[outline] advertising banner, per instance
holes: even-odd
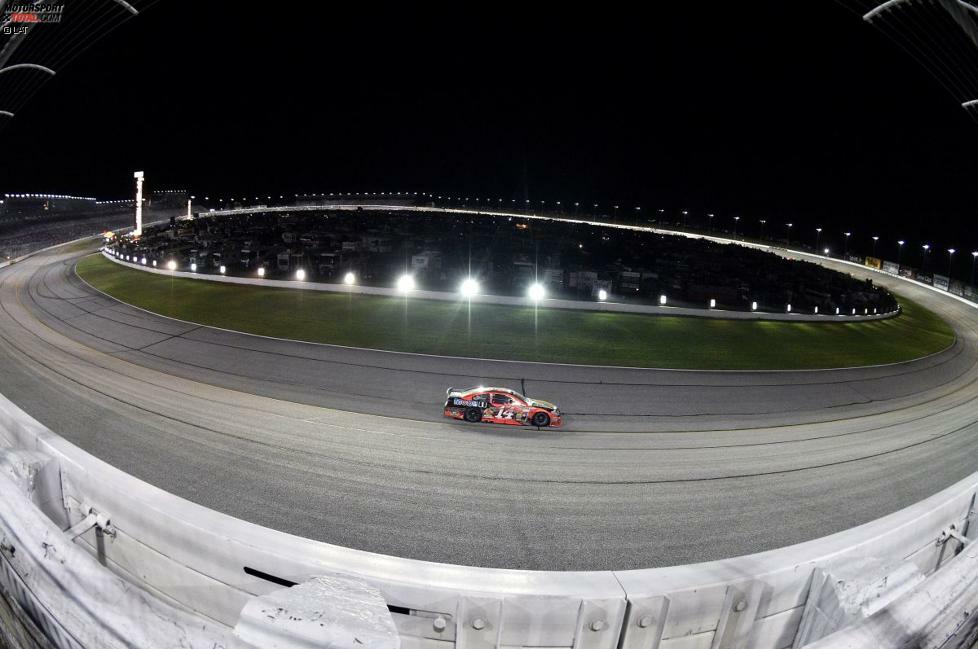
[[[893,262],[888,261],[884,261],[882,265],[882,271],[895,275],[899,273],[899,265]]]
[[[866,257],[864,262],[866,266],[879,270],[881,269],[882,263],[879,258],[871,257]]]
[[[949,288],[949,278],[945,276],[936,274],[933,277],[933,286],[939,289],[947,291]]]
[[[899,276],[912,279],[916,278],[916,272],[913,268],[905,266],[901,266],[899,270]]]
[[[933,279],[931,275],[927,274],[918,274],[915,279],[923,283],[928,284],[933,284]]]

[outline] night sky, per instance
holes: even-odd
[[[478,9],[363,6],[360,10],[314,5],[297,12],[222,2],[182,3],[163,0],[108,35],[48,82],[1,132],[0,192],[58,192],[119,198],[131,196],[132,170],[145,169],[150,189],[186,187],[198,195],[231,196],[340,191],[431,191],[443,194],[605,204],[716,214],[719,225],[740,214],[741,230],[752,231],[761,217],[775,230],[794,221],[793,238],[813,241],[816,225],[830,245],[842,230],[852,229],[854,249],[880,234],[880,252],[893,258],[897,238],[970,252],[978,243],[975,232],[978,126],[928,73],[895,44],[845,8],[828,0],[651,3],[638,13],[556,5],[547,11],[500,3]]]

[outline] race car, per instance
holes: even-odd
[[[559,409],[552,403],[528,398],[511,389],[505,388],[480,386],[461,390],[452,387],[448,388],[444,412],[445,416],[474,423],[481,422],[542,427],[556,427],[561,425],[562,421]]]

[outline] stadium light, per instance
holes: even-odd
[[[786,312],[789,313],[790,313],[792,309],[790,304],[789,302],[786,306]]]
[[[598,292],[598,299],[599,301],[603,301],[607,300],[608,294],[606,290],[601,288]]]
[[[838,307],[836,307],[835,312],[836,315],[840,315],[840,308]]]
[[[222,265],[219,267],[219,271],[222,275],[226,273],[226,266]]]
[[[659,297],[659,305],[664,307],[667,303],[667,296],[663,294],[662,293]]]
[[[343,280],[344,284],[349,285],[354,284],[356,278],[353,272],[347,272],[344,276]]]
[[[709,308],[711,308],[712,309],[716,307],[716,300],[713,298],[712,297],[709,301]]]
[[[141,258],[141,263],[142,265],[146,265],[147,263],[147,259],[144,257]]]
[[[816,306],[814,308],[814,314],[816,314],[816,316],[819,312],[819,308],[820,307]]]
[[[830,252],[830,250],[829,248],[825,248],[823,251],[825,256],[828,256]]]
[[[266,272],[264,267],[260,267],[257,269],[257,273],[258,277],[264,277]]]
[[[407,293],[415,289],[415,281],[412,275],[408,274],[403,274],[397,281],[397,289],[402,293]]]
[[[157,262],[158,261],[154,260],[152,261],[152,265],[154,268],[157,267]]]
[[[460,291],[465,298],[469,299],[478,294],[480,289],[479,284],[474,278],[468,277],[461,284]]]
[[[545,290],[543,286],[539,283],[535,283],[530,286],[528,290],[528,294],[529,298],[535,302],[539,302],[540,300],[544,299],[545,295]]]
[[[758,303],[756,301],[752,301],[751,304],[751,311],[756,311],[758,307]]]
[[[172,260],[171,260],[167,262],[167,269],[171,271],[175,271],[177,269],[177,265],[176,261]]]
[[[197,264],[195,263],[191,263],[190,268],[191,272],[196,272],[197,270]]]
[[[296,275],[295,276],[298,281],[304,281],[306,277],[306,273],[305,270],[300,268],[296,271]]]

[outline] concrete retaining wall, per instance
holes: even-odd
[[[557,299],[544,299],[539,302],[540,307],[562,309],[726,319],[807,322],[843,322],[879,320],[899,315],[899,310],[879,314],[867,313],[828,315],[823,314],[779,313],[756,311],[750,312],[632,304],[616,302],[603,302]],[[103,256],[118,264],[141,271],[175,277],[242,285],[250,285],[318,291],[348,293],[403,298],[403,294],[392,288],[308,282],[304,281],[249,278],[163,269],[121,259],[103,249]],[[534,305],[528,298],[490,295],[472,296],[471,302],[525,307]],[[410,291],[410,298],[452,302],[456,303],[465,299],[456,293],[418,290]]]

